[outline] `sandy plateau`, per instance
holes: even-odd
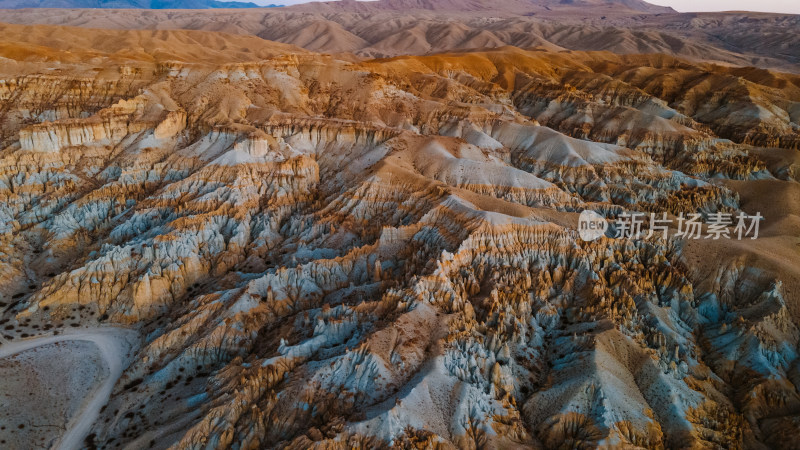
[[[112,388],[131,358],[136,340],[136,332],[108,327],[78,331],[72,330],[59,335],[44,336],[3,343],[0,347],[0,396],[3,407],[0,429],[0,443],[6,448],[44,448],[73,449],[81,448],[102,407],[107,403]]]
[[[79,411],[82,403],[101,380],[108,377],[95,345],[90,342],[66,341],[33,348],[4,358],[0,362],[0,389],[3,407],[0,431],[0,443],[7,448],[22,448],[31,444],[40,448],[48,448],[66,432],[69,418]]]

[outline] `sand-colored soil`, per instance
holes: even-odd
[[[83,341],[64,341],[33,348],[0,360],[0,403],[3,407],[0,411],[0,443],[1,448],[49,448],[65,431],[70,418],[80,409],[83,402],[101,380],[108,376],[108,370],[101,360],[99,350],[94,343]]]
[[[75,449],[84,447],[83,442],[101,409],[107,402],[112,389],[130,359],[136,340],[136,332],[122,328],[105,327],[70,331],[65,334],[45,336],[5,343],[0,347],[0,448],[24,449],[39,448]]]

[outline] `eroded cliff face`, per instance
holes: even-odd
[[[796,183],[780,164],[766,162],[750,145],[797,147],[797,77],[691,64],[684,61],[596,54],[554,54],[507,49],[494,52],[350,63],[301,52],[250,63],[126,62],[116,71],[96,70],[92,63],[73,64],[57,74],[43,75],[37,65],[21,65],[1,83],[3,148],[0,152],[0,271],[5,340],[92,324],[124,324],[141,331],[141,348],[121,378],[85,444],[102,448],[284,448],[506,448],[510,447],[737,448],[786,445],[798,436],[798,267],[773,270],[768,258],[799,256],[793,247],[765,257],[755,241],[737,243],[736,251],[702,261],[684,252],[685,241],[655,238],[581,240],[576,230],[578,212],[591,208],[612,220],[624,212],[697,213],[742,212],[741,189],[751,180],[783,178],[782,183]],[[791,216],[786,219],[766,237],[775,240],[798,229]],[[708,241],[708,252],[734,244]],[[746,115],[751,107],[771,114]]]

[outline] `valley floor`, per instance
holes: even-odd
[[[67,450],[78,449],[84,447],[84,439],[97,418],[102,407],[107,403],[113,387],[131,357],[136,333],[130,330],[106,327],[76,331],[67,331],[63,334],[24,339],[0,345],[0,397],[3,410],[0,414],[0,447],[5,448],[53,448]]]

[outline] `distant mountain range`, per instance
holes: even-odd
[[[372,1],[341,0],[300,4],[290,8],[319,12],[354,12],[367,13],[379,11],[388,11],[401,12],[415,10],[458,12],[467,12],[488,11],[518,14],[528,14],[554,10],[596,8],[651,13],[675,13],[673,9],[669,7],[654,5],[641,0],[382,0]]]
[[[226,8],[258,8],[265,7],[251,2],[204,0],[32,0],[0,0],[0,9],[45,8],[96,8],[119,9],[203,9]],[[281,6],[271,4],[266,7]]]
[[[340,1],[318,2],[298,5],[293,8],[317,12],[362,12],[419,10],[460,12],[489,11],[498,11],[517,14],[526,14],[555,9],[570,8],[602,7],[649,13],[658,13],[675,12],[670,8],[651,4],[641,0],[503,0],[499,1],[487,0],[389,0],[367,1],[344,0]],[[259,8],[263,6],[250,2],[206,0],[20,0],[0,0],[0,9],[45,8],[93,8],[116,9],[204,9],[227,8]],[[272,4],[268,7],[282,6]]]
[[[800,73],[800,15],[735,12],[709,13],[680,13],[639,0],[398,0],[318,2],[283,7],[242,10],[212,8],[219,5],[234,7],[237,3],[198,3],[205,0],[185,0],[181,5],[163,0],[115,0],[141,2],[128,4],[125,9],[118,3],[83,0],[38,0],[20,6],[20,0],[0,0],[0,8],[37,7],[42,9],[3,10],[0,22],[29,25],[42,24],[78,27],[140,30],[179,29],[256,36],[263,39],[295,45],[316,52],[355,55],[362,58],[381,58],[407,54],[420,55],[457,50],[509,46],[524,48],[543,47],[551,50],[608,51],[620,54],[656,53],[736,65],[755,65]],[[176,9],[140,9],[145,6]],[[144,5],[144,1],[159,1],[163,3]],[[90,4],[95,8],[78,8]]]

